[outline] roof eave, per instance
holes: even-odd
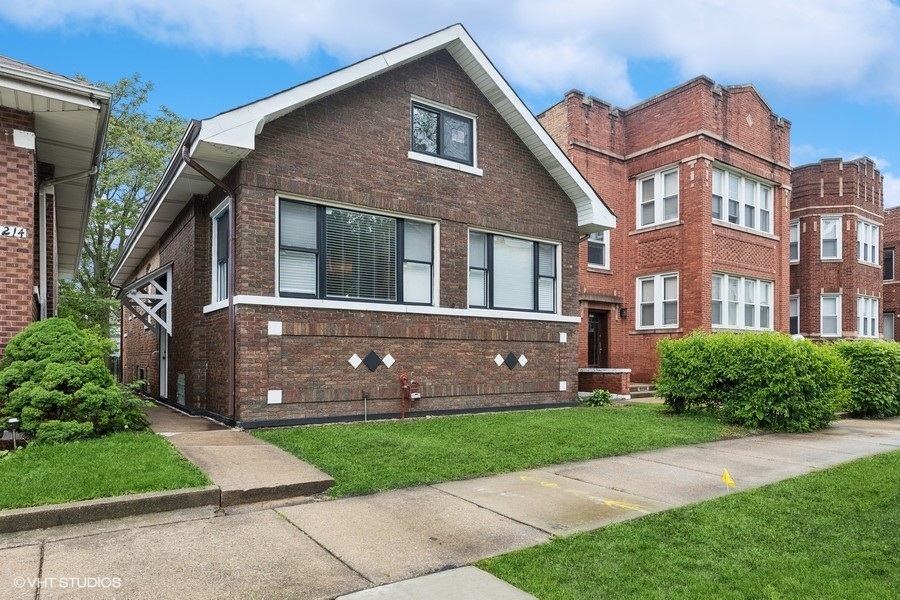
[[[220,178],[255,148],[256,138],[265,124],[310,103],[445,48],[532,152],[576,206],[579,232],[588,233],[615,228],[616,217],[556,144],[462,26],[457,24],[295,87],[205,120],[192,122],[178,151],[167,168],[164,177],[141,216],[114,271],[111,283],[122,286],[143,258],[134,254],[137,250],[148,252],[153,244],[148,240],[141,243],[160,205],[166,201],[172,186],[185,171],[180,152],[190,134],[196,137],[188,143],[190,156],[205,164],[212,162],[216,167],[209,170]],[[186,203],[188,198],[172,198],[173,204]]]

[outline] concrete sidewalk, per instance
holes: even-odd
[[[65,527],[0,535],[0,598],[37,598],[37,582],[41,583],[40,598],[76,597],[91,598],[353,598],[528,598],[526,594],[468,565],[478,560],[546,542],[554,538],[729,493],[720,476],[727,468],[737,485],[737,492],[866,456],[900,449],[900,419],[866,421],[847,419],[812,434],[773,434],[649,452],[337,500],[307,501],[286,500],[229,507],[218,512],[207,507]]]

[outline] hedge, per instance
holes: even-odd
[[[777,431],[810,431],[826,427],[835,417],[836,410],[842,408],[849,393],[846,383],[849,377],[848,365],[832,345],[818,344],[773,332],[749,333],[712,333],[696,332],[682,339],[660,341],[657,348],[661,361],[656,383],[657,392],[674,411],[709,408],[719,411],[727,421],[753,428],[761,427]]]
[[[855,416],[880,418],[900,415],[900,343],[871,340],[842,341],[835,344],[836,351],[848,362],[850,373],[849,383],[850,395],[845,406],[847,411]]]

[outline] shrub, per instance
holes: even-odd
[[[0,413],[5,417],[15,416],[21,419],[21,431],[38,442],[52,443],[129,429],[143,429],[148,425],[143,410],[144,402],[118,386],[103,362],[108,342],[77,328],[71,321],[56,318],[34,323],[10,340],[0,365]]]
[[[612,402],[612,396],[610,392],[602,389],[597,389],[588,396],[580,399],[585,406],[596,407],[610,405]]]
[[[843,403],[848,393],[845,384],[849,375],[847,364],[831,345],[818,345],[777,333],[709,333],[696,332],[679,340],[664,340],[659,343],[660,367],[656,383],[658,394],[676,411],[703,408],[718,410],[726,420],[752,428],[763,427],[778,431],[808,431],[825,427],[834,417],[834,413]]]
[[[835,344],[836,351],[848,362],[850,374],[849,383],[850,395],[845,407],[853,416],[881,418],[900,415],[900,344],[872,340],[841,341]]]

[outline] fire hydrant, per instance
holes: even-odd
[[[411,381],[408,373],[402,373],[399,377],[401,388],[401,413],[400,418],[404,420],[407,407],[412,404],[412,402],[420,399],[421,397],[420,386],[418,381]]]

